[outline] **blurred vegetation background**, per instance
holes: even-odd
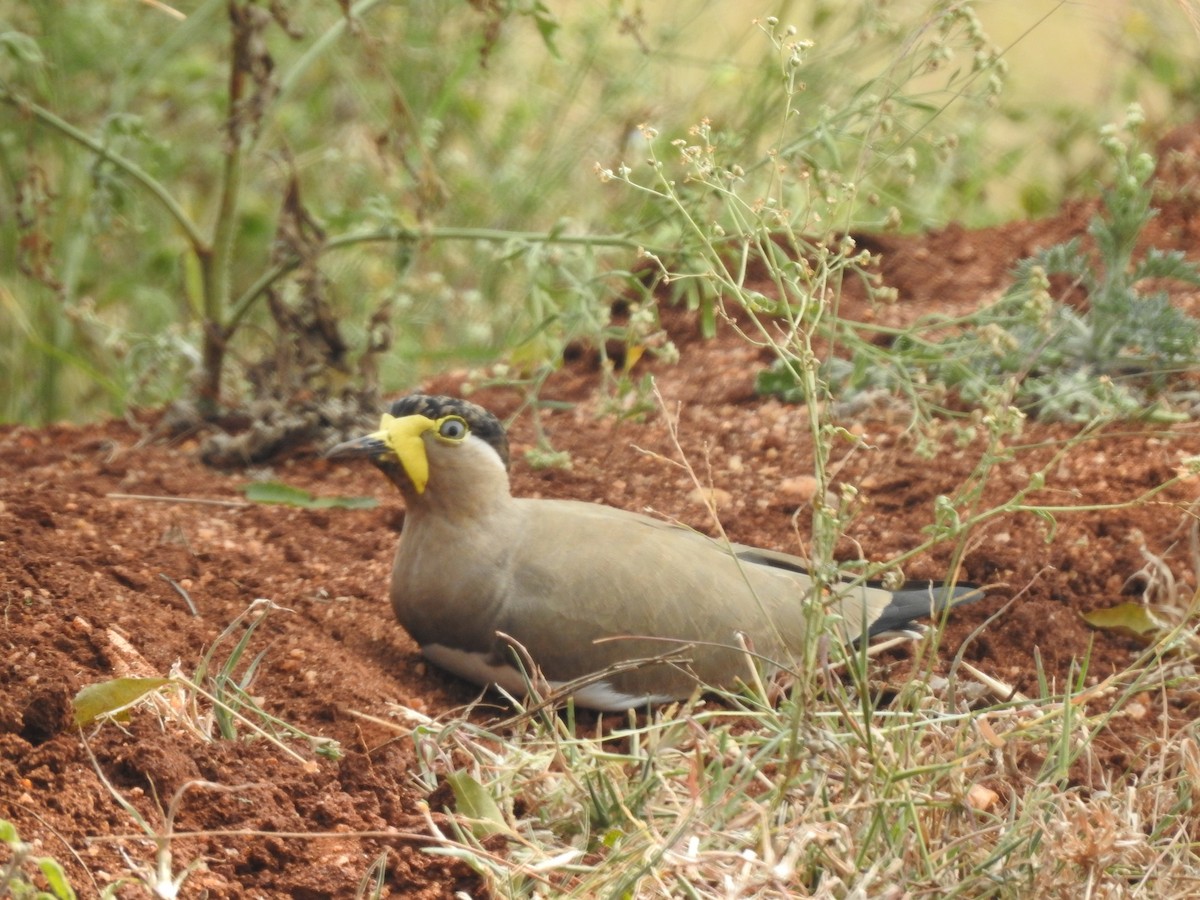
[[[1188,5],[1168,2],[1023,3],[831,2],[725,3],[709,0],[656,4],[634,2],[295,0],[256,5],[248,0],[0,0],[0,419],[34,423],[95,418],[186,398],[201,417],[256,398],[278,404],[318,395],[366,404],[447,366],[504,363],[503,377],[535,379],[555,366],[570,340],[643,337],[645,317],[616,328],[609,319],[612,301],[649,290],[637,270],[641,247],[686,269],[692,241],[658,191],[630,188],[655,183],[646,145],[694,140],[698,126],[749,189],[790,207],[789,225],[814,236],[848,228],[917,230],[957,220],[972,226],[1051,212],[1068,196],[1094,192],[1107,164],[1096,134],[1133,100],[1146,109],[1148,134],[1196,116],[1197,74]],[[683,206],[703,210],[707,197],[698,190]]]

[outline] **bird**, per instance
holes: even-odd
[[[500,421],[484,408],[460,398],[416,393],[395,400],[375,431],[335,445],[324,454],[329,459],[368,458],[403,494],[405,514],[392,572],[390,597],[395,616],[432,664],[471,682],[522,697],[532,684],[556,690],[570,687],[574,705],[607,713],[687,699],[700,686],[729,690],[751,681],[749,655],[785,666],[803,650],[806,630],[823,620],[811,612],[818,592],[805,560],[785,553],[721,541],[685,527],[631,511],[587,501],[514,497],[510,487],[508,438]],[[893,592],[877,585],[850,582],[823,587],[820,599],[845,642],[911,626],[916,618],[937,614],[974,591],[972,585],[908,584]]]

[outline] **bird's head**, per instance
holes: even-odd
[[[387,475],[411,503],[479,494],[485,485],[502,483],[507,494],[508,441],[502,425],[492,414],[476,405],[454,397],[413,394],[396,401],[382,417],[379,430],[334,446],[325,453],[326,458],[367,457]]]

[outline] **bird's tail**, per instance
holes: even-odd
[[[952,586],[933,582],[910,582],[893,592],[891,599],[869,626],[868,637],[889,631],[902,630],[911,626],[917,618],[936,618],[949,607],[974,601],[984,596],[984,591],[975,585],[958,583]]]

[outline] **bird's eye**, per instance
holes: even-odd
[[[462,418],[455,416],[445,417],[439,424],[438,429],[438,435],[443,438],[456,441],[461,440],[466,436],[468,429],[466,422]]]

